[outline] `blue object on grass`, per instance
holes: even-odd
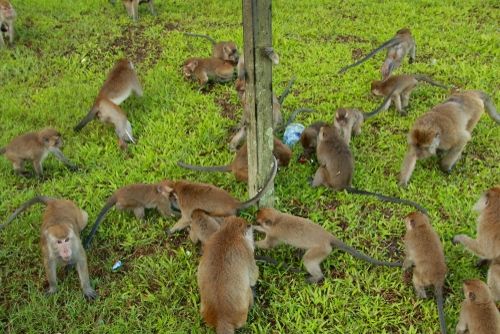
[[[117,270],[121,267],[122,267],[123,264],[120,260],[116,262],[115,263],[112,267],[112,271],[116,271]]]
[[[297,123],[290,123],[286,128],[284,133],[283,140],[285,144],[291,147],[292,146],[297,142],[299,141],[301,134],[305,128],[303,124]]]

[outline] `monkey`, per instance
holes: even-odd
[[[413,284],[418,298],[427,298],[425,287],[433,285],[436,298],[441,330],[442,333],[446,333],[446,328],[445,317],[443,307],[443,290],[444,282],[447,272],[447,268],[444,255],[443,247],[438,235],[432,227],[429,220],[428,216],[420,212],[412,212],[405,217],[406,232],[404,237],[404,241],[406,252],[406,256],[403,263],[403,269],[407,270],[413,267]]]
[[[310,275],[307,279],[309,283],[319,283],[324,277],[320,267],[321,262],[331,253],[332,247],[336,247],[350,254],[355,257],[376,265],[383,265],[393,267],[401,267],[402,263],[392,263],[376,260],[362,253],[347,245],[335,237],[321,226],[312,222],[308,219],[287,214],[278,211],[272,208],[262,208],[257,212],[256,221],[258,225],[254,226],[255,230],[266,234],[266,238],[255,243],[258,248],[267,249],[273,248],[281,242],[307,251],[302,258],[307,271]]]
[[[84,242],[84,248],[88,249],[100,224],[110,209],[114,206],[120,210],[133,210],[136,219],[143,220],[145,215],[145,209],[157,209],[163,217],[168,217],[173,215],[169,198],[170,194],[167,190],[166,182],[164,181],[154,184],[145,184],[141,183],[128,185],[118,189],[110,196],[101,210],[93,226],[91,231],[86,238]]]
[[[247,144],[245,143],[237,152],[234,159],[230,164],[221,166],[196,166],[185,163],[181,161],[177,162],[178,166],[192,170],[208,172],[232,172],[234,175],[237,181],[248,182],[248,161]],[[278,166],[288,166],[292,153],[291,149],[286,145],[281,142],[278,138],[274,137],[274,146],[273,153],[278,162]]]
[[[388,110],[392,102],[394,102],[395,108],[401,115],[406,116],[407,114],[406,107],[408,106],[411,93],[420,82],[426,82],[432,85],[445,89],[449,89],[449,87],[434,81],[429,77],[425,75],[413,74],[415,75],[396,75],[388,77],[383,80],[374,80],[371,84],[371,92],[376,96],[382,96],[386,97],[390,95],[390,99],[386,99],[381,105],[382,111]]]
[[[235,329],[242,327],[246,323],[248,312],[253,304],[253,290],[259,276],[259,271],[254,258],[254,245],[252,228],[244,219],[236,217],[224,217],[226,223],[207,241],[198,267],[197,278],[200,294],[201,303],[200,312],[206,324],[211,327],[215,327],[217,334],[225,334],[234,333]]]
[[[316,150],[318,161],[320,165],[315,174],[311,184],[314,188],[322,185],[332,188],[337,191],[340,190],[345,190],[350,193],[355,194],[373,196],[377,197],[379,200],[393,203],[409,205],[426,214],[427,210],[419,204],[409,200],[388,196],[360,189],[354,188],[351,185],[354,172],[354,159],[348,145],[340,136],[337,130],[334,126],[324,126],[320,128],[318,136],[318,142]]]
[[[86,116],[74,127],[74,131],[78,132],[89,122],[96,117],[102,122],[114,125],[116,134],[119,138],[118,143],[122,149],[126,149],[129,142],[135,143],[130,122],[128,121],[125,112],[118,106],[134,92],[139,97],[143,97],[143,91],[132,62],[126,59],[121,59],[115,65],[109,73],[92,107]]]
[[[207,35],[191,33],[183,33],[188,36],[201,37],[207,39],[211,42],[212,46],[212,58],[216,58],[225,61],[230,62],[233,66],[237,64],[240,58],[237,46],[234,41],[222,41],[218,42],[214,40],[214,39]]]
[[[277,172],[277,160],[273,157],[273,164],[271,173],[262,189],[253,197],[245,202],[241,202],[233,197],[226,191],[213,185],[201,183],[196,183],[185,181],[165,181],[165,185],[170,195],[171,204],[173,208],[178,208],[181,213],[181,217],[169,231],[170,234],[185,228],[190,224],[192,212],[198,209],[203,211],[210,216],[228,216],[235,215],[240,211],[255,205],[262,196],[267,192],[275,177]]]
[[[382,79],[388,78],[393,71],[399,67],[404,57],[409,53],[409,64],[411,64],[415,61],[416,55],[416,44],[409,28],[404,28],[397,31],[395,36],[391,39],[385,42],[360,60],[350,65],[344,67],[337,73],[342,74],[350,68],[360,65],[380,51],[387,48],[387,53],[386,58],[381,68]]]
[[[303,152],[299,160],[304,162],[312,158],[316,151],[317,143],[317,138],[321,127],[328,126],[326,122],[321,121],[317,121],[312,124],[304,129],[302,133],[300,138],[300,142],[303,148]]]
[[[62,152],[63,141],[60,133],[56,130],[52,128],[46,128],[36,132],[30,132],[16,137],[6,146],[0,149],[0,154],[4,154],[7,159],[11,161],[15,172],[22,176],[27,176],[30,174],[24,170],[25,161],[32,161],[35,172],[38,177],[43,177],[43,171],[42,163],[47,157],[50,152],[71,170],[76,170],[77,166],[70,161]]]
[[[40,242],[43,258],[43,262],[49,286],[47,293],[48,295],[53,294],[57,291],[57,280],[56,269],[57,263],[62,263],[67,265],[76,264],[76,266],[84,296],[88,301],[96,298],[97,294],[90,284],[87,263],[87,259],[85,251],[81,243],[80,234],[87,224],[88,218],[87,212],[77,207],[72,201],[61,199],[56,199],[44,196],[37,196],[25,202],[11,215],[3,226],[7,225],[13,220],[22,212],[31,206],[37,203],[41,203],[46,206],[41,227],[41,237]]]
[[[473,253],[481,258],[481,260],[492,260],[500,257],[500,185],[490,189],[483,194],[474,206],[474,210],[480,214],[477,221],[477,236],[475,240],[463,234],[454,236],[453,241],[454,244],[460,243],[461,244]]]
[[[209,81],[213,81],[219,83],[227,82],[232,80],[234,71],[234,66],[229,61],[225,61],[218,58],[200,58],[194,57],[186,60],[183,65],[183,71],[184,77],[188,80],[196,80],[200,85],[200,91],[204,88]]]
[[[0,0],[0,48],[5,46],[4,38],[3,36],[4,34],[8,36],[10,45],[14,43],[14,22],[17,16],[16,12],[9,0]]]
[[[154,6],[153,0],[122,0],[122,2],[129,16],[133,18],[134,21],[137,21],[139,15],[138,8],[139,4],[147,3],[150,11],[153,16],[156,16],[156,12]],[[110,2],[114,5],[116,2],[116,0],[110,0]]]
[[[408,135],[408,149],[404,159],[399,177],[399,186],[406,186],[414,170],[417,160],[427,158],[436,154],[438,150],[444,153],[439,166],[444,172],[449,173],[459,159],[466,144],[471,138],[472,131],[479,120],[485,108],[490,116],[496,123],[500,124],[500,117],[491,99],[486,93],[476,90],[472,90],[454,94],[445,101],[419,117],[414,124]]]
[[[498,257],[493,260],[492,261],[488,270],[487,281],[489,288],[490,288],[493,299],[496,303],[500,301],[500,257]]]
[[[213,217],[207,214],[202,210],[196,210],[192,211],[191,217],[191,221],[189,227],[189,237],[191,241],[195,244],[199,242],[205,244],[210,237],[219,230],[224,221],[221,217]]]
[[[461,305],[461,309],[458,323],[456,327],[456,333],[459,334],[469,333],[474,334],[495,334],[500,332],[500,314],[493,300],[490,292],[486,284],[479,280],[476,279],[464,280],[463,287],[465,298]]]

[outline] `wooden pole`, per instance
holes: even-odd
[[[248,117],[247,134],[248,160],[248,183],[250,196],[254,196],[263,186],[268,178],[272,169],[273,133],[272,92],[272,62],[263,52],[264,47],[272,47],[272,0],[243,0],[243,24],[245,68],[247,73],[245,95],[246,99],[244,111]],[[272,207],[274,188],[269,191],[259,202],[259,206]]]

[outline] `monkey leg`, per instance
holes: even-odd
[[[230,141],[229,146],[230,151],[236,151],[239,145],[246,137],[246,126],[244,125],[239,128],[238,132],[234,135]]]
[[[361,129],[363,121],[358,121],[357,123],[356,121],[353,127],[353,133],[355,136],[359,136],[361,133]]]
[[[134,214],[137,219],[142,220],[143,220],[145,215],[145,211],[144,207],[137,207],[133,209]]]
[[[415,168],[417,158],[413,148],[410,147],[404,159],[401,170],[399,178],[399,185],[405,187],[406,187],[409,180]]]
[[[33,165],[35,172],[38,178],[43,176],[43,170],[42,163],[40,159],[36,159],[34,160],[33,161]]]
[[[153,5],[153,0],[149,0],[148,4],[150,11],[153,16],[156,16],[157,14],[155,10],[154,3]]]
[[[317,283],[322,280],[324,276],[320,267],[320,263],[329,255],[332,249],[330,245],[326,247],[315,247],[311,248],[305,253],[303,257],[304,265],[306,269],[310,276],[307,280],[310,283]]]
[[[46,275],[49,285],[49,287],[46,292],[48,294],[52,294],[56,292],[57,290],[57,283],[56,264],[56,260],[49,257],[49,255],[44,253],[44,264]],[[46,244],[45,247],[50,247],[50,245]]]
[[[413,276],[412,280],[416,294],[418,298],[427,298],[427,295],[425,290],[425,286],[416,273],[414,273]]]
[[[4,32],[0,31],[0,48],[5,46],[5,43],[3,37],[3,33]]]
[[[466,235],[461,234],[463,235],[456,235],[453,239],[453,243],[459,243],[461,244],[470,251],[477,256],[481,258],[487,258],[487,257],[482,248],[482,244],[478,243],[477,240],[471,238]]]
[[[441,169],[446,172],[450,172],[460,157],[463,150],[465,146],[471,137],[469,133],[464,130],[461,135],[458,143],[448,151],[444,155],[440,163]]]
[[[327,172],[325,167],[324,166],[320,166],[316,172],[313,180],[311,184],[312,187],[317,187],[323,185],[328,186],[326,183],[326,179],[325,175]]]
[[[265,249],[269,249],[274,247],[277,245],[279,240],[276,238],[271,237],[268,235],[266,235],[265,239],[258,241],[255,242],[256,247],[258,248]]]
[[[402,267],[405,271],[413,267],[413,263],[414,264],[412,260],[408,257],[404,259]]]
[[[24,170],[25,166],[24,160],[19,160],[15,159],[17,160],[12,160],[13,168],[16,173],[20,175],[25,175],[26,173],[25,168]]]
[[[90,282],[88,272],[87,260],[84,249],[80,247],[79,254],[79,259],[76,266],[79,277],[82,290],[86,299],[91,300],[96,298],[97,294],[94,289],[90,286]]]
[[[500,276],[500,269],[491,267],[488,272],[487,279],[487,283],[491,291],[492,297],[493,295],[493,300],[496,302],[500,301],[500,284],[499,280]],[[496,276],[497,278],[494,277]]]
[[[409,90],[404,90],[401,95],[402,105],[403,109],[407,108],[409,104],[409,101],[411,93],[411,89],[407,89]]]
[[[197,235],[194,231],[192,227],[189,232],[189,237],[191,241],[195,244],[197,244],[199,240],[198,236]]]
[[[80,231],[82,230],[87,226],[88,222],[88,213],[85,211],[83,210],[79,210],[81,211],[82,219],[81,223],[79,227],[80,227]]]
[[[9,43],[12,44],[13,44],[14,40],[14,25],[12,24],[10,25],[9,26]]]
[[[468,332],[467,327],[467,319],[465,315],[465,310],[462,308],[460,312],[459,319],[459,320],[456,327],[456,334],[463,334],[467,332]]]
[[[401,99],[401,95],[399,94],[394,94],[393,97],[394,102],[396,110],[402,115],[406,115],[407,114],[403,109]]]

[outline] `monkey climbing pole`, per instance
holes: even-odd
[[[245,68],[247,73],[245,94],[246,98],[245,112],[248,116],[247,135],[248,159],[248,184],[250,196],[255,195],[264,185],[272,170],[273,133],[272,92],[272,61],[263,53],[264,48],[272,46],[272,13],[271,0],[243,0],[243,24]],[[273,205],[273,196],[274,190],[272,186],[270,191],[259,202],[260,206],[269,207]]]

